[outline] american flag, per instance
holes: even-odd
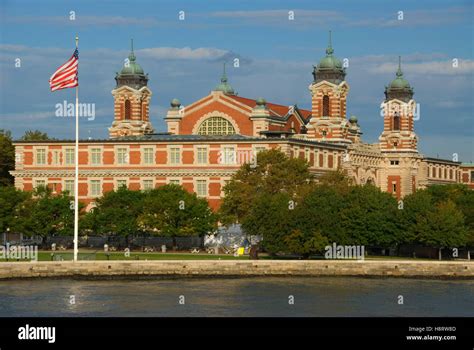
[[[54,72],[49,81],[50,85],[51,91],[54,91],[62,89],[75,87],[78,86],[78,58],[79,54],[77,48],[76,48],[71,58]]]

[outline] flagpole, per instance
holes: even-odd
[[[79,192],[78,188],[79,174],[79,125],[78,110],[79,106],[78,90],[78,84],[76,87],[76,93],[75,116],[75,180],[74,184],[75,188],[74,193],[74,262],[77,262],[78,258],[78,232],[79,210],[79,203],[78,198]],[[76,45],[76,49],[78,49],[78,43],[79,39],[76,34],[75,41]]]

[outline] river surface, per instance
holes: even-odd
[[[237,316],[421,316],[474,316],[474,280],[426,280],[422,279],[322,277],[296,278],[265,277],[261,278],[236,278],[156,279],[140,280],[126,279],[104,280],[44,279],[0,281],[0,317],[38,316]]]

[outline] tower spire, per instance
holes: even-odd
[[[224,61],[223,66],[223,74],[221,78],[221,82],[227,82],[226,69],[226,64]]]
[[[129,60],[131,61],[135,61],[136,59],[134,52],[133,42],[133,38],[131,38],[131,51],[129,56]]]
[[[329,30],[329,37],[328,46],[326,50],[326,54],[328,55],[332,55],[334,51],[332,47],[332,32],[333,31]]]
[[[401,56],[399,56],[398,65],[398,69],[396,73],[397,77],[399,77],[403,76],[403,73],[401,69]]]

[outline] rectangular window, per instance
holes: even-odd
[[[205,147],[198,147],[197,150],[197,164],[207,164],[208,162],[208,155],[207,148]]]
[[[170,164],[180,164],[180,148],[176,147],[172,147],[171,149],[170,147]]]
[[[444,177],[446,180],[447,176],[447,168],[444,168]]]
[[[196,192],[197,196],[202,197],[206,197],[207,195],[207,181],[205,180],[197,180],[196,183]]]
[[[391,166],[395,166],[399,165],[399,161],[397,160],[391,160],[390,163]]]
[[[474,182],[474,171],[471,171],[470,174],[470,182]]]
[[[397,185],[396,183],[392,183],[392,193],[395,194],[397,193]]]
[[[235,148],[233,147],[224,147],[223,150],[222,164],[234,164],[236,163],[236,159]]]
[[[309,149],[305,149],[305,159],[308,163],[310,160],[310,151]]]
[[[100,196],[101,194],[101,185],[100,180],[90,180],[90,195],[93,196]]]
[[[46,165],[46,150],[44,149],[37,149],[36,152],[36,165]]]
[[[117,189],[119,189],[123,187],[127,188],[127,180],[123,179],[120,179],[116,181],[117,185]]]
[[[149,165],[154,163],[154,149],[152,148],[148,148],[148,147],[143,149],[143,163]]]
[[[69,194],[73,196],[74,194],[74,180],[65,180],[64,185],[64,191],[68,192]]]
[[[452,181],[453,177],[453,169],[450,169],[449,173],[449,177]]]
[[[128,149],[126,148],[117,148],[117,164],[121,165],[128,164]]]
[[[75,165],[75,149],[71,148],[69,148],[65,150],[65,165],[72,166],[70,165]]]
[[[55,165],[59,165],[61,164],[61,160],[60,156],[61,154],[59,150],[54,150],[52,153],[52,164]]]
[[[35,183],[35,188],[42,187],[46,187],[46,180],[36,180]]]
[[[91,156],[91,165],[101,165],[102,163],[102,150],[99,148],[92,148],[90,152]]]
[[[147,179],[148,180],[143,180],[143,190],[149,190],[153,189],[153,180]]]

